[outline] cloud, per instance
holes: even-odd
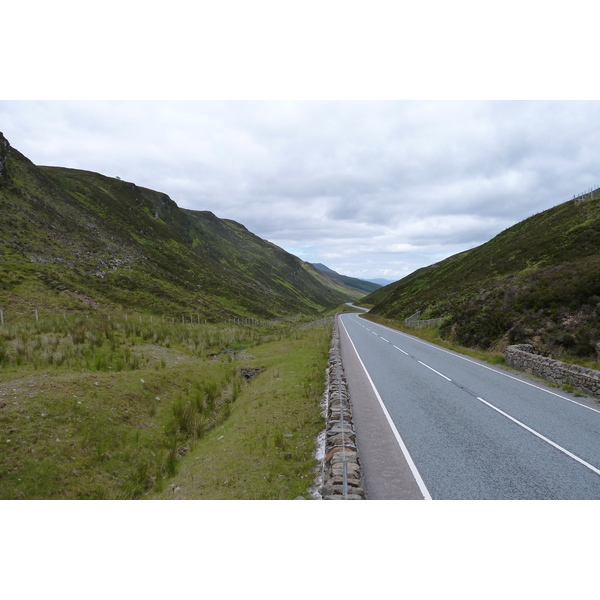
[[[598,184],[596,150],[600,141],[600,102],[368,101],[197,101],[34,102],[0,101],[0,123],[9,141],[37,164],[50,164],[96,171],[164,192],[184,208],[212,211],[219,216],[241,222],[253,232],[313,262],[323,262],[339,272],[354,276],[399,278],[427,264],[482,243],[509,226]]]

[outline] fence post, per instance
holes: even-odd
[[[0,319],[1,325],[4,325],[4,319],[3,310],[0,310]]]

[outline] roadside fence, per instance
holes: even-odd
[[[420,320],[419,318],[421,315],[421,311],[417,311],[416,313],[405,319],[405,326],[417,329],[430,328],[434,328],[440,325],[445,319],[445,317],[430,319]]]
[[[253,318],[231,317],[218,322],[210,321],[199,314],[183,314],[176,316],[131,314],[127,313],[110,315],[110,314],[95,313],[91,315],[96,318],[101,317],[111,320],[139,321],[139,323],[151,323],[212,324],[227,324],[241,326],[267,326],[283,322],[294,322],[300,319],[301,315],[285,317],[278,317],[274,319],[264,320]],[[50,319],[63,318],[63,319],[84,317],[90,319],[90,313],[70,312],[63,311],[59,313],[37,309],[14,311],[8,311],[0,308],[0,326],[22,324],[34,321],[38,324],[41,319]],[[310,323],[306,326],[315,325],[322,322],[331,321],[332,317]]]
[[[593,188],[591,186],[587,191],[582,193],[578,195],[573,195],[573,199],[577,202],[581,202],[587,200],[592,200],[600,198],[600,187]]]
[[[335,317],[329,317],[321,319],[302,325],[301,328],[306,328],[316,326],[327,323],[332,323],[335,321]]]

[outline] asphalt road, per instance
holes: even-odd
[[[600,499],[600,410],[594,400],[577,398],[504,369],[490,365],[427,343],[419,339],[370,322],[354,314],[340,315],[342,354],[352,400],[357,439],[368,498],[483,499]]]

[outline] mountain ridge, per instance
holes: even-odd
[[[370,281],[343,275],[340,274],[321,263],[311,263],[313,267],[323,273],[332,280],[358,293],[355,299],[359,299],[381,287],[379,284]]]
[[[344,289],[320,278],[311,266],[272,243],[260,238],[236,221],[220,219],[210,212],[181,209],[168,195],[123,180],[79,169],[35,165],[17,150],[0,133],[0,230],[4,239],[0,250],[0,304],[20,310],[31,309],[34,305],[51,310],[89,310],[91,305],[107,311],[128,309],[158,313],[193,313],[209,320],[219,320],[233,316],[251,316],[271,318],[302,313],[317,315],[352,298]]]
[[[569,200],[511,226],[484,244],[418,270],[404,278],[371,294],[363,299],[373,314],[401,321],[419,310],[423,319],[442,317],[447,319],[440,329],[441,336],[469,347],[501,350],[509,343],[532,343],[540,353],[561,357],[567,355],[594,358],[600,336],[600,192],[595,197]]]

